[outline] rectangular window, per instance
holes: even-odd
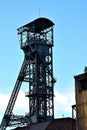
[[[80,87],[80,91],[82,91],[87,90],[87,78],[83,78],[85,79],[81,79],[79,82]]]

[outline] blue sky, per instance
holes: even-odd
[[[87,1],[85,0],[42,0],[44,1],[38,0],[17,0],[11,1],[13,0],[10,0],[6,1],[4,0],[0,1],[0,94],[4,101],[2,102],[1,98],[0,104],[3,108],[3,111],[1,107],[0,112],[2,116],[8,101],[7,99],[12,91],[21,67],[24,56],[23,52],[20,49],[17,32],[17,28],[39,17],[45,17],[51,20],[55,23],[54,30],[54,46],[53,50],[54,66],[54,76],[56,77],[57,81],[55,85],[55,93],[56,97],[55,102],[58,105],[55,105],[55,117],[60,117],[63,115],[67,116],[71,116],[70,109],[74,102],[75,104],[74,97],[74,75],[76,75],[84,72],[84,68],[87,64],[87,57],[86,59],[87,51]],[[24,87],[21,91],[25,92],[25,88]],[[4,106],[1,103],[5,102]],[[65,107],[66,110],[62,109]],[[39,15],[39,11],[40,9],[40,13]]]

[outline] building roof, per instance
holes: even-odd
[[[72,130],[73,127],[73,130],[76,130],[76,126],[75,119],[69,118],[58,118],[60,119],[55,119],[50,123],[46,129],[47,130]]]
[[[69,118],[58,118],[60,119],[55,119],[51,121],[41,122],[43,123],[37,123],[29,126],[23,127],[18,127],[15,129],[13,130],[72,130],[73,127],[73,130],[76,130],[76,124],[75,119]]]
[[[17,29],[19,30],[19,29],[24,27],[29,29],[30,32],[33,32],[38,33],[54,25],[54,23],[50,20],[46,18],[40,17],[42,18],[39,18],[23,26]]]
[[[45,121],[47,122],[42,122],[33,124],[29,126],[22,127],[18,127],[13,130],[45,130],[47,127],[51,122],[52,121]]]
[[[74,76],[75,79],[79,79],[87,77],[87,72]]]

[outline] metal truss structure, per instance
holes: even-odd
[[[23,50],[25,55],[23,64],[22,65],[20,72],[15,85],[11,96],[6,110],[3,118],[1,123],[0,130],[5,130],[7,126],[9,126],[22,123],[22,124],[26,124],[36,122],[40,122],[44,121],[51,120],[54,118],[54,86],[55,80],[53,76],[53,59],[52,55],[53,39],[53,27],[54,23],[48,19],[44,18],[38,18],[32,22],[25,25],[17,29],[18,32],[21,49]],[[16,100],[22,84],[24,82],[28,84],[29,91],[26,93],[26,97],[30,98],[29,99],[29,112],[28,116],[22,117],[24,116],[14,116],[12,113]]]

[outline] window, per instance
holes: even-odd
[[[80,88],[80,92],[81,91],[87,90],[87,78],[83,78],[85,79],[82,79],[79,81],[80,85],[79,83]]]

